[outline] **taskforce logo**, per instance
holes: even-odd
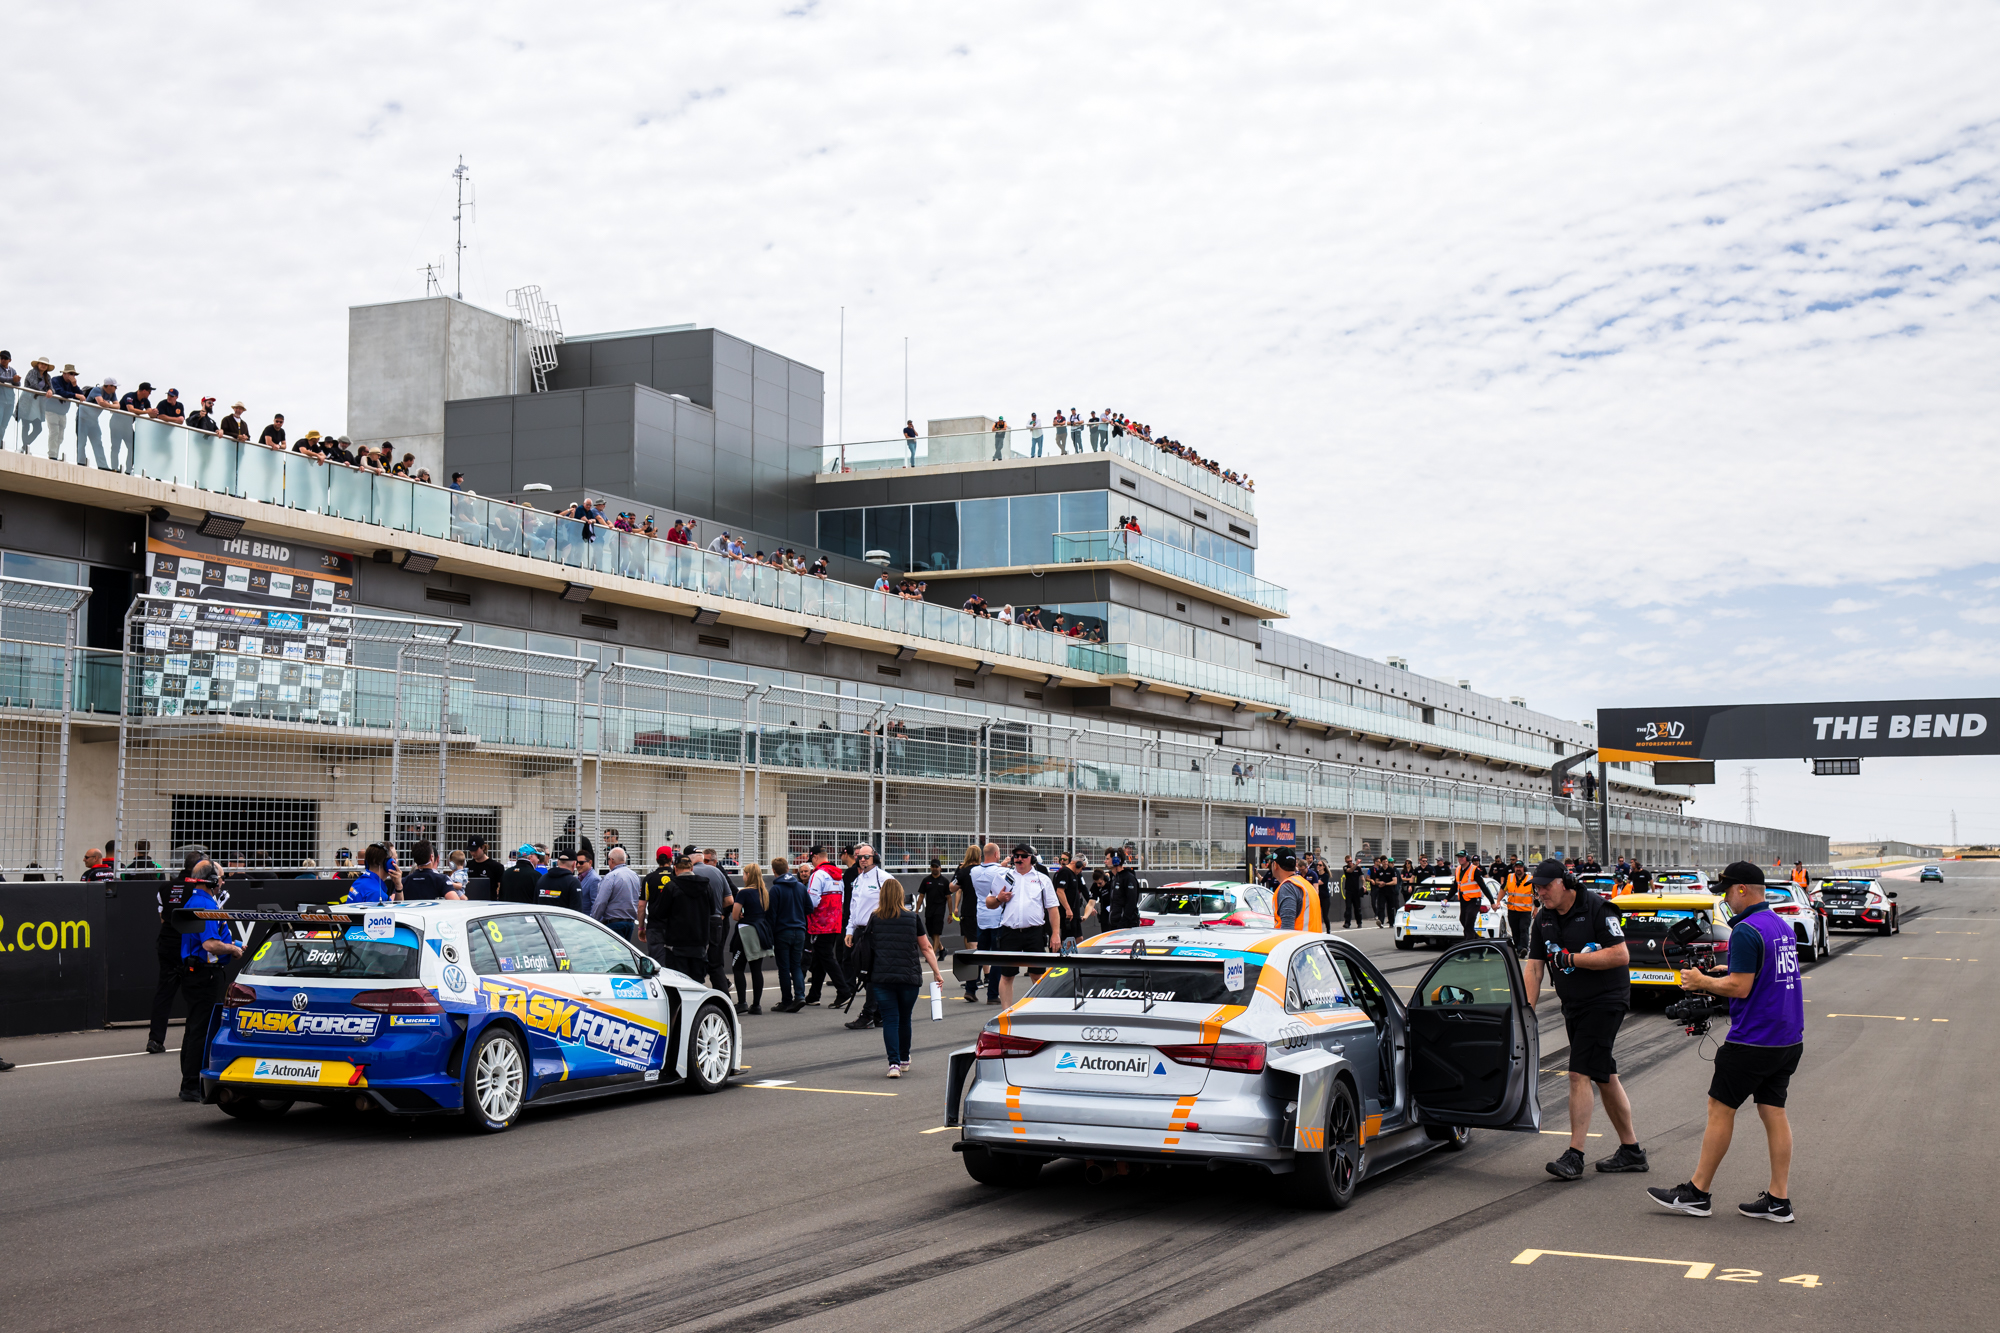
[[[488,1008],[509,1013],[531,1029],[546,1032],[560,1040],[575,1043],[610,1056],[619,1063],[635,1068],[658,1067],[665,1037],[659,1030],[610,1015],[558,996],[484,978],[484,993]]]
[[[382,1015],[376,1014],[307,1013],[273,1010],[237,1009],[237,1032],[278,1035],[371,1038],[380,1030]]]

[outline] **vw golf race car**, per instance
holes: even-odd
[[[1878,879],[1871,876],[1850,874],[1825,878],[1813,886],[1814,898],[1825,911],[1827,928],[1831,930],[1873,930],[1882,936],[1900,932],[1900,923],[1895,891],[1886,890]]]
[[[1199,924],[1237,924],[1273,927],[1271,892],[1260,885],[1227,881],[1186,881],[1167,884],[1141,896],[1138,906],[1142,926],[1193,927]]]
[[[963,1132],[955,1146],[973,1179],[996,1186],[1028,1186],[1053,1157],[1083,1158],[1092,1177],[1119,1164],[1254,1167],[1288,1177],[1298,1196],[1315,1206],[1346,1207],[1363,1178],[1434,1148],[1462,1149],[1472,1127],[1538,1131],[1538,1033],[1510,947],[1482,939],[1453,946],[1429,969],[1407,1005],[1359,950],[1337,936],[1225,927],[1187,931],[1123,930],[1097,936],[1069,955],[963,952],[953,960],[961,979],[990,964],[1045,968],[1025,997],[989,1022],[974,1045],[950,1056],[945,1116]]]
[[[1457,887],[1451,876],[1426,878],[1415,887],[1408,902],[1396,913],[1393,923],[1393,936],[1396,949],[1409,950],[1421,941],[1441,946],[1463,938]],[[1506,915],[1500,882],[1490,877],[1481,877],[1487,897],[1474,927],[1481,938],[1501,939],[1507,932]]]
[[[176,911],[173,922],[186,932],[218,919],[252,925],[243,967],[224,999],[201,1073],[203,1100],[243,1120],[275,1117],[299,1100],[405,1115],[450,1114],[486,1132],[508,1129],[528,1107],[685,1082],[702,1091],[715,1091],[740,1069],[741,1031],[728,997],[659,964],[589,917],[565,909],[496,902],[455,900],[316,907],[298,912]]]

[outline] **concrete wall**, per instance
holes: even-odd
[[[444,482],[445,401],[516,392],[526,381],[525,354],[515,320],[448,297],[435,297],[350,308],[347,434],[358,443],[378,445],[385,440],[416,455],[418,463]]]

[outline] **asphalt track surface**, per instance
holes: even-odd
[[[1733,1214],[1767,1183],[1762,1129],[1746,1106],[1706,1221],[1660,1211],[1641,1192],[1689,1177],[1703,1126],[1710,1050],[1651,1010],[1632,1016],[1617,1051],[1653,1172],[1558,1183],[1543,1173],[1562,1137],[1478,1131],[1464,1153],[1435,1153],[1367,1182],[1344,1213],[1300,1212],[1262,1175],[1179,1171],[1088,1186],[1074,1163],[1051,1165],[1037,1188],[1008,1192],[974,1185],[940,1131],[945,1052],[965,1043],[994,1010],[949,1000],[945,1022],[919,1022],[912,1077],[886,1081],[878,1032],[846,1032],[826,1009],[745,1019],[751,1072],[712,1097],[672,1090],[532,1114],[511,1133],[485,1138],[445,1125],[299,1110],[273,1124],[245,1124],[177,1099],[174,1056],[128,1055],[144,1038],[131,1030],[11,1040],[4,1052],[23,1067],[0,1077],[6,1189],[0,1199],[0,1302],[9,1330],[118,1328],[600,1330],[813,1330],[1524,1329],[1745,1325],[1834,1329],[1993,1329],[2000,1298],[1993,1252],[2000,1038],[2000,866],[1950,864],[1944,886],[1898,881],[1906,923],[1900,936],[1836,935],[1835,956],[1808,969],[1808,1046],[1792,1091],[1795,1225],[1775,1226]],[[1427,954],[1396,953],[1373,927],[1352,933],[1406,989],[1421,977]],[[1542,1077],[1545,1126],[1564,1129],[1564,1076]],[[1563,1068],[1563,1028],[1545,1001],[1543,1069]],[[1590,1154],[1616,1146],[1600,1117]]]

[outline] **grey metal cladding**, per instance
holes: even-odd
[[[708,519],[714,513],[714,488],[712,476],[709,472],[684,469],[677,472],[673,479],[672,494],[669,506],[695,518]]]
[[[752,400],[760,415],[767,413],[777,418],[783,418],[789,411],[790,395],[783,382],[770,380],[760,376],[754,379],[752,386]]]
[[[629,456],[635,446],[635,428],[631,390],[592,390],[592,398],[587,402],[582,437],[583,453],[595,455],[615,453]]]
[[[446,402],[444,431],[447,437],[462,434],[510,433],[514,423],[514,399],[510,396],[453,401]]]
[[[789,389],[789,361],[784,356],[760,347],[753,347],[752,372],[756,379],[773,383],[781,389]]]
[[[900,478],[890,483],[894,503],[933,503],[955,501],[961,497],[963,473],[927,474],[920,472],[906,478]]]
[[[572,452],[567,455],[529,458],[517,456],[515,471],[517,487],[536,483],[545,484],[557,488],[582,486],[582,455],[578,452]]]
[[[565,427],[581,428],[583,420],[583,401],[585,390],[543,393],[516,396],[513,428],[517,434],[526,431]]]
[[[726,396],[739,400],[748,405],[753,399],[753,379],[748,372],[718,364],[713,367],[712,389],[716,397]],[[719,404],[717,409],[720,414]]]
[[[714,445],[716,416],[711,410],[693,405],[677,404],[674,429],[677,438]]]
[[[718,370],[724,367],[743,372],[746,376],[753,370],[753,350],[750,343],[715,330],[713,346],[713,358]]]
[[[592,343],[563,344],[558,353],[558,365],[548,378],[548,386],[552,391],[556,390],[585,387],[590,384]]]
[[[611,489],[629,488],[633,480],[634,460],[629,453],[612,454],[586,454],[582,461],[582,484],[587,487]]]
[[[447,435],[445,452],[447,465],[454,467],[482,464],[505,463],[511,460],[513,453],[513,432],[501,432],[455,435]]]
[[[824,401],[824,372],[795,361],[788,361],[788,388],[793,394],[807,397],[816,402]]]
[[[664,357],[656,354],[649,384],[660,392],[682,394],[704,406],[712,406],[713,381],[711,360],[707,357]]]
[[[753,452],[752,435],[747,422],[738,424],[719,417],[715,429],[715,446],[718,452],[725,452],[740,456],[747,461]]]
[[[648,383],[653,377],[653,356],[650,336],[592,342],[591,384],[606,385],[632,383]]]
[[[463,472],[465,476],[465,485],[482,494],[511,492],[517,489],[513,481],[511,462],[495,462],[480,464],[447,464],[449,470]]]
[[[794,391],[788,394],[787,414],[794,422],[807,422],[818,428],[824,422],[824,408],[823,399],[817,396],[808,396]]]

